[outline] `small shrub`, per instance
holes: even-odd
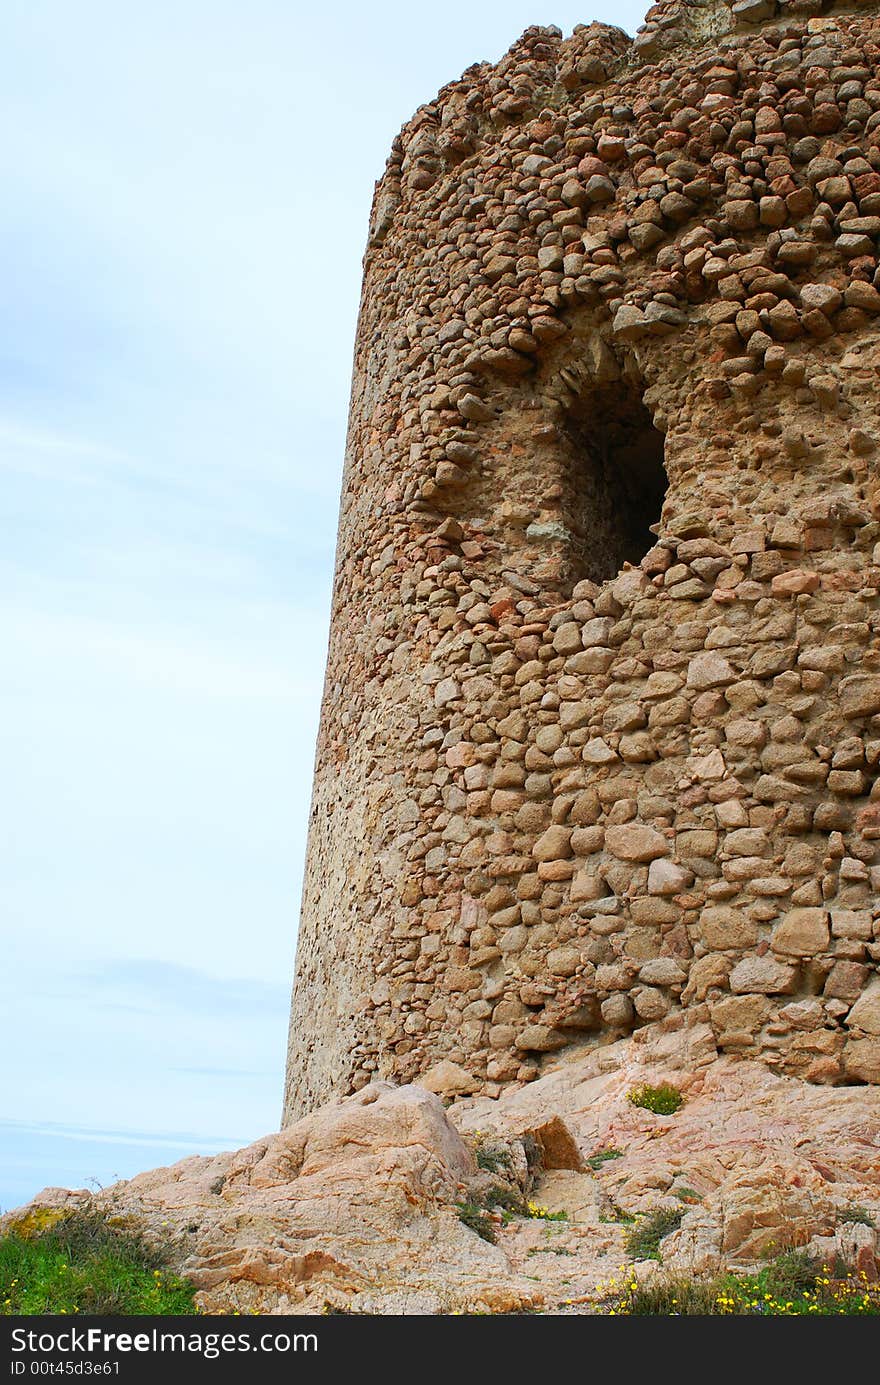
[[[62,1314],[125,1315],[183,1315],[196,1313],[193,1285],[167,1269],[168,1251],[146,1241],[141,1231],[109,1217],[95,1207],[72,1210],[36,1209],[22,1217],[0,1240],[0,1315]]]
[[[837,1221],[841,1225],[857,1223],[873,1229],[876,1225],[875,1217],[862,1205],[852,1205],[839,1210]]]
[[[564,1211],[552,1212],[547,1208],[525,1199],[518,1189],[507,1185],[494,1185],[478,1196],[455,1204],[459,1219],[484,1239],[494,1242],[496,1238],[496,1226],[499,1220],[504,1227],[517,1218],[539,1219],[549,1222],[568,1221],[568,1214]]]
[[[635,1259],[661,1259],[659,1247],[662,1240],[680,1226],[684,1213],[681,1209],[660,1208],[638,1221],[627,1234],[625,1242],[626,1252]]]
[[[476,1160],[478,1168],[493,1173],[501,1172],[510,1168],[510,1156],[507,1151],[493,1150],[489,1148],[479,1148],[476,1152]]]
[[[682,1105],[684,1099],[680,1091],[671,1084],[665,1083],[655,1086],[643,1082],[627,1092],[627,1100],[634,1106],[651,1111],[655,1114],[668,1115],[676,1113]]]
[[[526,1215],[526,1203],[520,1192],[514,1188],[496,1185],[488,1190],[483,1199],[484,1205],[489,1209],[500,1209],[503,1215],[509,1216],[518,1215]]]
[[[496,1232],[495,1224],[488,1210],[472,1200],[468,1200],[455,1204],[458,1217],[463,1224],[487,1242],[495,1244]]]
[[[775,1257],[761,1274],[762,1281],[765,1287],[774,1297],[782,1299],[801,1295],[804,1291],[812,1288],[822,1269],[821,1262],[803,1250],[794,1249],[785,1251]],[[841,1266],[842,1271],[845,1275],[845,1267]]]
[[[608,1147],[598,1151],[586,1160],[588,1167],[595,1172],[599,1170],[606,1162],[614,1160],[623,1157],[623,1151],[613,1147]]]

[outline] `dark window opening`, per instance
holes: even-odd
[[[574,583],[585,577],[600,582],[615,576],[626,561],[636,566],[654,543],[668,482],[664,464],[664,437],[655,427],[637,386],[620,381],[603,389],[587,392],[567,412],[563,429],[568,445],[565,521],[571,535],[571,575]]]

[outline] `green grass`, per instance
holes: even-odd
[[[631,1089],[627,1094],[627,1100],[634,1106],[651,1111],[655,1114],[670,1115],[676,1113],[683,1104],[684,1099],[680,1091],[668,1082],[656,1086],[646,1083],[642,1083]]]
[[[167,1269],[167,1255],[146,1242],[141,1234],[92,1209],[68,1212],[45,1209],[26,1214],[0,1241],[0,1315],[64,1314],[127,1315],[195,1315],[194,1286]]]
[[[605,1315],[796,1316],[880,1316],[880,1283],[870,1283],[838,1266],[833,1272],[803,1253],[795,1251],[780,1256],[756,1274],[744,1275],[727,1274],[706,1282],[667,1277],[640,1287],[627,1277],[623,1288],[597,1301],[597,1310]]]
[[[596,1172],[607,1162],[623,1157],[623,1151],[613,1147],[607,1147],[598,1151],[586,1160],[587,1165],[592,1171]]]
[[[685,1212],[681,1209],[660,1208],[644,1217],[640,1217],[627,1234],[625,1240],[625,1246],[627,1253],[637,1260],[660,1259],[660,1244],[663,1238],[679,1228]]]

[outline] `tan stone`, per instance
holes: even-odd
[[[533,848],[533,854],[539,862],[548,862],[568,858],[571,854],[571,829],[555,825],[548,828],[538,839]]]
[[[571,622],[559,627],[554,636],[553,647],[556,652],[564,655],[576,653],[582,648],[580,627],[575,623]]]
[[[760,957],[744,957],[734,968],[730,975],[730,986],[734,994],[791,994],[796,988],[798,971],[793,967],[783,964],[768,956]]]
[[[517,1034],[516,1045],[519,1050],[538,1052],[548,1052],[565,1046],[568,1041],[568,1037],[565,1033],[543,1024],[536,1023],[525,1027]]]
[[[699,690],[722,686],[734,682],[737,676],[727,659],[715,652],[707,652],[694,657],[688,665],[687,686]]]
[[[843,1055],[844,1070],[849,1078],[868,1083],[880,1084],[880,1037],[861,1038],[851,1037],[845,1044]]]
[[[862,1030],[869,1034],[880,1036],[880,979],[874,979],[850,1010],[846,1020],[848,1027]]]
[[[851,1004],[859,998],[867,980],[868,968],[864,964],[843,960],[834,963],[826,980],[822,993],[827,997],[841,1000]]]
[[[707,947],[719,950],[742,950],[754,946],[757,940],[758,932],[755,923],[741,911],[729,906],[719,905],[704,908],[700,915],[699,927],[702,938]]]
[[[771,585],[771,591],[774,596],[795,596],[817,590],[820,583],[820,577],[818,573],[810,570],[798,569],[791,569],[772,578]]]
[[[663,858],[656,858],[650,864],[648,875],[648,893],[661,896],[674,895],[687,888],[693,878],[691,872],[683,867]]]
[[[639,823],[628,823],[620,826],[613,826],[606,829],[605,836],[605,847],[614,855],[623,860],[637,862],[649,862],[659,857],[669,855],[669,844],[663,835],[649,826]]]
[[[601,898],[605,892],[602,883],[596,875],[587,871],[578,871],[571,880],[570,898],[573,903],[584,902]]]
[[[871,940],[873,931],[873,922],[870,912],[866,910],[848,910],[832,908],[830,912],[832,936],[853,939]]]
[[[642,986],[632,992],[633,1005],[640,1018],[647,1020],[660,1020],[669,1012],[670,1002],[666,995],[659,989],[648,986]]]
[[[710,1012],[712,1024],[717,1034],[719,1044],[724,1044],[732,1039],[744,1036],[751,1042],[756,1042],[760,1029],[770,1015],[771,1003],[762,996],[756,995],[744,995],[728,997],[710,1005]]]
[[[773,951],[782,955],[806,957],[827,951],[830,943],[830,930],[827,910],[815,908],[796,908],[787,913],[773,931],[771,945]]]
[[[419,1077],[418,1085],[442,1097],[453,1097],[468,1094],[474,1091],[478,1085],[472,1074],[456,1064],[444,1059],[434,1065]]]
[[[728,832],[724,840],[724,850],[728,855],[745,856],[766,855],[769,849],[770,843],[768,835],[764,829],[754,828],[743,828]]]
[[[657,957],[649,960],[639,969],[639,980],[651,986],[671,986],[682,985],[687,979],[687,972],[675,958],[669,957]]]
[[[856,675],[843,681],[840,686],[841,711],[846,718],[855,719],[874,715],[880,711],[880,677]]]
[[[687,1005],[693,1001],[701,1002],[713,989],[726,987],[731,965],[727,959],[715,953],[709,953],[697,959],[691,964],[687,985],[682,994],[682,1002]]]
[[[566,977],[572,976],[577,970],[581,960],[579,951],[572,947],[562,947],[551,950],[547,955],[547,962],[548,970],[552,975]]]

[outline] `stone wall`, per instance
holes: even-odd
[[[290,1041],[286,1120],[379,1074],[405,1081],[445,1061],[458,1089],[489,1093],[535,1078],[548,1052],[616,1037],[682,1006],[711,1023],[720,1046],[817,1082],[880,1082],[880,637],[880,404],[880,19],[877,6],[713,2],[654,6],[635,41],[605,25],[529,29],[498,65],[477,64],[416,113],[396,141],[373,203],[357,342],[326,687],[319,741]]]

